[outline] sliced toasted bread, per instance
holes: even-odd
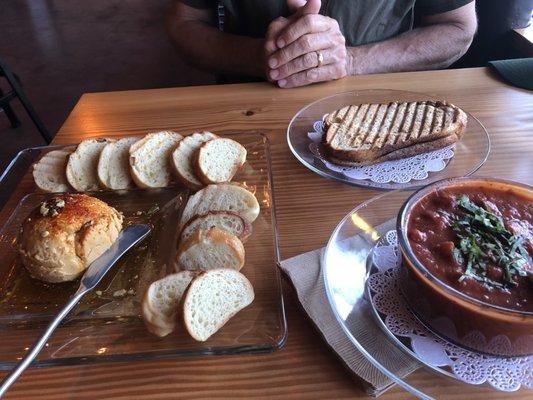
[[[181,216],[179,227],[181,230],[190,219],[197,215],[202,215],[212,211],[229,211],[237,213],[250,223],[256,219],[260,211],[260,206],[255,196],[242,186],[231,183],[222,184],[209,185],[190,197]]]
[[[169,131],[164,131],[148,134],[130,147],[130,155],[129,160],[132,177],[136,185],[142,188],[157,188],[169,186],[172,182],[171,154],[176,147],[178,143],[182,138],[180,134]]]
[[[395,159],[443,147],[443,143],[449,144],[461,139],[466,126],[467,118],[465,112],[453,105],[445,102],[421,101],[419,102],[403,103],[363,104],[345,107],[328,115],[324,119],[325,134],[324,139],[326,150],[332,161],[342,161],[364,165],[378,162],[384,158],[389,159]],[[398,151],[417,145],[409,151]],[[423,143],[432,143],[424,146],[418,146]]]
[[[74,146],[51,151],[43,156],[33,167],[33,175],[35,183],[39,189],[48,192],[66,192],[68,189],[68,184],[66,176],[66,166],[68,161],[68,157],[75,148]]]
[[[216,269],[205,272],[198,276],[192,281],[184,295],[181,307],[181,313],[185,327],[191,337],[198,341],[205,341],[226,324],[234,315],[247,306],[251,304],[254,299],[253,287],[246,277],[238,271],[230,269]]]
[[[247,151],[240,143],[228,138],[219,138],[207,142],[202,145],[198,151],[196,159],[196,166],[195,170],[197,175],[204,184],[210,184],[227,182],[231,181],[236,173],[246,161]]]
[[[143,318],[148,329],[152,333],[158,336],[162,337],[167,335],[175,329],[177,321],[176,315],[180,301],[187,287],[196,274],[190,271],[182,271],[165,277],[152,283],[147,290],[143,298],[141,307]]]
[[[97,174],[97,167],[101,151],[109,143],[113,141],[105,138],[98,139],[88,139],[83,141],[79,144],[74,152],[70,154],[66,168],[66,176],[69,184],[77,191],[92,191],[100,189]]]
[[[218,136],[210,132],[200,132],[189,135],[179,142],[172,154],[172,164],[176,175],[179,181],[184,185],[194,190],[198,190],[204,186],[202,182],[199,180],[194,171],[194,165],[196,154],[202,145],[202,144],[218,137]]]
[[[179,245],[176,257],[176,270],[204,271],[219,268],[229,268],[239,270],[243,267],[245,259],[245,249],[238,237],[224,230],[214,228],[207,230],[198,230],[192,234],[190,238]]]
[[[180,242],[182,243],[188,240],[198,229],[207,230],[213,228],[219,228],[236,236],[244,243],[251,234],[252,230],[252,226],[248,221],[238,214],[234,212],[224,211],[212,211],[205,214],[196,216],[187,222],[183,228],[180,235]]]
[[[138,137],[129,137],[120,139],[115,142],[108,143],[101,151],[97,169],[97,173],[100,184],[105,188],[115,190],[127,189],[134,186],[133,181],[131,177],[129,163],[129,151],[131,146],[141,138]]]

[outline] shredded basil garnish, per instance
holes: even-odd
[[[462,216],[445,213],[446,217],[450,218],[452,222],[452,228],[459,238],[459,242],[453,250],[453,256],[456,262],[466,265],[463,273],[459,280],[461,282],[468,277],[472,278],[480,282],[496,287],[507,287],[516,285],[515,275],[524,276],[528,273],[523,268],[530,257],[523,246],[524,238],[513,234],[506,229],[501,217],[473,203],[466,195],[462,195],[458,200],[459,209],[463,212]],[[487,277],[487,270],[489,265],[494,265],[502,270],[502,282],[498,282]]]

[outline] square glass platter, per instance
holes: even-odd
[[[246,261],[242,272],[252,283],[255,293],[255,301],[235,316],[220,330],[205,342],[197,342],[190,338],[181,326],[165,338],[158,338],[147,331],[140,315],[140,304],[145,291],[151,282],[172,272],[177,243],[177,223],[190,192],[178,186],[156,190],[100,191],[89,194],[103,200],[123,213],[126,224],[138,222],[147,223],[153,228],[149,237],[120,260],[93,292],[86,296],[56,331],[36,361],[37,366],[75,364],[83,362],[111,360],[123,361],[189,355],[235,354],[245,352],[273,351],[283,346],[287,335],[280,276],[277,265],[279,257],[271,171],[269,143],[265,136],[257,133],[244,133],[228,136],[240,142],[248,151],[247,162],[233,180],[242,183],[255,194],[261,207],[260,215],[253,224],[253,233],[245,243]],[[7,369],[19,360],[38,337],[49,321],[77,288],[79,281],[57,284],[46,284],[31,278],[22,265],[17,252],[18,236],[22,222],[28,214],[44,200],[51,198],[53,194],[39,193],[31,175],[31,165],[49,151],[67,146],[47,146],[27,149],[19,153],[0,177],[0,293],[0,369]]]

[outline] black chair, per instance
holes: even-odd
[[[20,126],[20,121],[9,103],[17,97],[21,103],[43,138],[48,145],[51,141],[52,137],[23,91],[21,85],[20,80],[8,67],[0,57],[0,77],[4,77],[10,86],[11,90],[6,93],[0,88],[0,108],[3,109],[13,128]]]

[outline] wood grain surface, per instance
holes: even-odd
[[[301,165],[292,155],[286,143],[286,128],[292,116],[303,106],[322,97],[343,91],[365,89],[397,89],[421,92],[445,99],[463,108],[478,118],[490,133],[492,149],[488,161],[476,175],[506,178],[533,184],[533,96],[530,92],[508,86],[486,69],[474,69],[391,74],[355,77],[299,89],[282,90],[265,83],[84,94],[57,135],[55,144],[76,143],[85,138],[103,136],[124,136],[165,129],[186,133],[198,130],[210,130],[216,133],[253,131],[265,133],[271,142],[275,197],[282,259],[323,246],[338,221],[357,204],[376,195],[377,191],[352,187],[317,176]],[[102,398],[125,399],[135,398],[158,399],[189,398],[367,398],[359,382],[353,379],[327,347],[299,307],[292,288],[286,283],[284,287],[289,333],[285,347],[271,354],[186,358],[33,369],[26,372],[7,395],[7,399],[89,399]],[[484,399],[533,398],[533,392],[498,393],[485,388],[474,390],[454,381],[439,381],[439,387],[435,388],[435,380],[428,372],[418,371],[410,378],[410,382],[442,398],[457,399]],[[402,399],[412,397],[397,386],[383,395],[382,399]]]

